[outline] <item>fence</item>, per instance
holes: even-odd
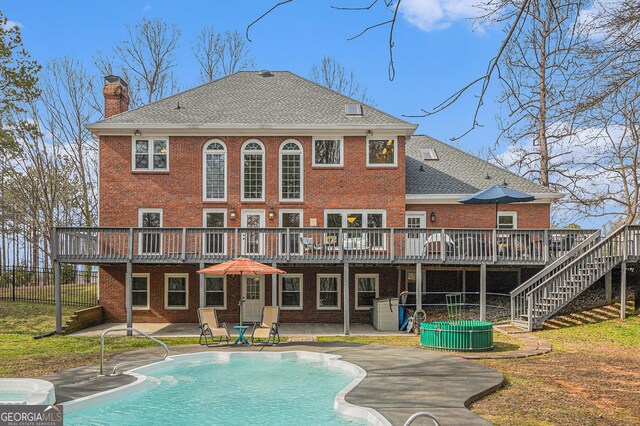
[[[54,285],[54,276],[53,269],[39,268],[32,268],[21,266],[7,266],[0,269],[0,301],[20,301],[51,304],[55,304]],[[70,265],[63,265],[61,271],[62,305],[85,306],[94,306],[98,304],[98,272],[93,269],[80,269]]]

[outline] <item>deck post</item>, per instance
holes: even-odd
[[[350,312],[350,304],[349,300],[350,296],[349,280],[349,263],[345,261],[344,265],[343,280],[343,302],[344,324],[344,335],[350,335],[350,320],[349,316]]]
[[[62,333],[62,302],[61,281],[61,277],[60,264],[54,257],[54,285],[55,307],[56,331],[57,335]]]
[[[607,304],[611,305],[612,301],[612,271],[610,271],[605,274],[605,295]]]
[[[206,305],[206,279],[205,274],[199,274],[199,306],[203,309]],[[204,262],[200,262],[199,267],[201,270],[205,268],[205,264]]]
[[[626,302],[627,294],[626,290],[627,276],[627,262],[623,261],[621,264],[621,276],[620,280],[621,290],[620,305],[621,303],[620,310],[620,319],[626,319]]]
[[[56,228],[52,226],[51,233],[51,251],[54,269],[54,289],[55,309],[56,331],[57,335],[62,333],[62,302],[61,277],[60,264],[58,260],[58,237]],[[15,275],[15,268],[14,273]],[[14,289],[15,291],[15,284]]]
[[[466,270],[462,270],[462,296],[461,294],[462,303],[466,303]]]
[[[480,321],[486,321],[486,301],[487,291],[486,272],[487,274],[486,267],[486,263],[482,263],[480,266]]]
[[[421,310],[422,308],[422,270],[421,263],[417,263],[416,266],[416,311]]]
[[[640,264],[636,263],[634,267],[634,278],[633,282],[634,294],[634,309],[635,313],[640,313]]]
[[[127,261],[126,268],[125,293],[126,324],[127,328],[132,328],[132,263]],[[132,336],[132,330],[127,330],[127,336]]]
[[[277,306],[278,304],[278,297],[277,274],[272,274],[271,278],[272,278],[271,300],[271,305],[273,306]],[[272,263],[272,268],[277,268],[277,263]]]

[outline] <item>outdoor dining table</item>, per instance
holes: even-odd
[[[249,327],[250,326],[234,326],[234,328],[238,334],[238,338],[234,341],[234,345],[239,343],[248,345],[249,343],[245,337],[244,336],[245,333]]]

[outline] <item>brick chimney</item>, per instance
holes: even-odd
[[[113,75],[109,75],[104,78],[105,84],[103,91],[105,105],[105,109],[104,113],[106,119],[114,115],[124,112],[128,110],[129,102],[128,84],[121,78]]]

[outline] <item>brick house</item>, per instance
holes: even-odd
[[[487,276],[509,291],[568,247],[551,244],[583,234],[550,229],[550,203],[561,195],[428,136],[414,135],[417,126],[346,97],[288,72],[240,72],[130,111],[127,83],[115,76],[105,77],[105,119],[87,126],[99,139],[99,228],[56,228],[57,261],[100,265],[100,301],[108,322],[197,322],[196,309],[201,306],[217,306],[221,321],[238,322],[242,300],[242,321],[258,321],[263,305],[278,304],[281,308],[281,322],[316,322],[339,323],[368,322],[375,297],[396,296],[401,290],[434,291],[487,290]],[[199,276],[195,270],[237,256],[246,256],[287,270],[284,276],[234,277]],[[536,196],[532,203],[476,206],[460,204],[457,200],[498,183]]]

